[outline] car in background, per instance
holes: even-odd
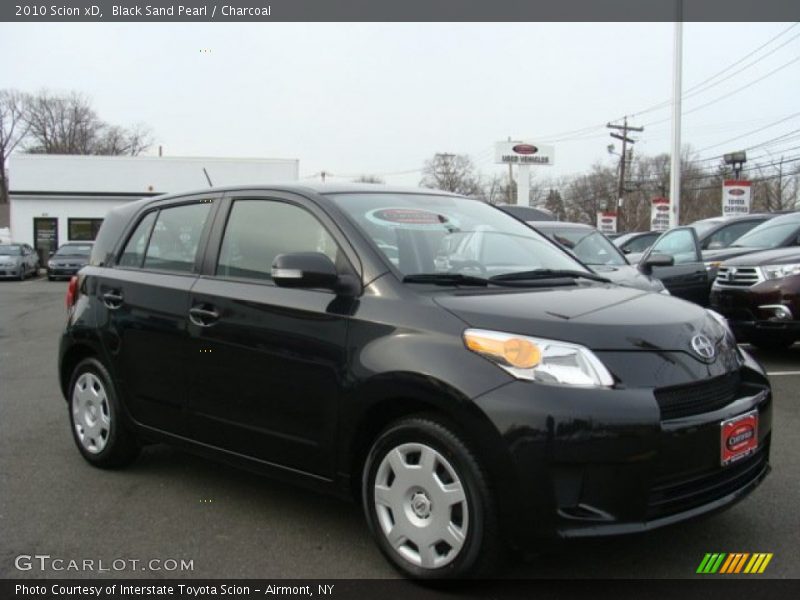
[[[748,342],[760,347],[770,349],[779,349],[787,347],[800,339],[800,248],[790,247],[752,253],[726,261],[721,265],[712,287],[710,299],[711,307],[726,318],[739,342]]]
[[[15,278],[21,281],[30,276],[34,276],[38,273],[39,265],[39,260],[38,256],[31,246],[27,244],[19,244],[13,243],[0,245],[0,278]]]
[[[536,208],[528,206],[511,204],[497,204],[496,207],[520,220],[527,221],[555,221],[556,218],[551,211],[543,208]]]
[[[648,291],[667,293],[662,282],[644,273],[630,264],[620,250],[603,234],[591,226],[579,223],[552,221],[548,222],[528,221],[529,225],[570,251],[582,262],[591,267],[594,271],[615,283]]]
[[[727,248],[739,238],[760,224],[776,216],[778,213],[752,213],[754,214],[731,216],[720,216],[696,221],[690,224],[697,233],[700,244],[702,250],[713,250]]]
[[[62,245],[58,249],[50,258],[47,265],[47,276],[50,281],[64,278],[68,279],[74,275],[83,267],[88,264],[90,255],[93,247],[93,242],[75,242]]]
[[[640,255],[644,253],[655,241],[660,236],[662,232],[656,231],[647,231],[645,232],[633,232],[625,233],[613,239],[613,243],[626,255],[631,254]]]
[[[709,250],[703,251],[703,258],[710,273],[714,276],[721,263],[736,257],[771,249],[800,246],[800,211],[780,215],[761,223],[739,238],[727,248],[718,250]]]

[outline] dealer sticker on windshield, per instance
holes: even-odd
[[[744,414],[721,422],[721,463],[724,467],[754,453],[758,446],[758,410]]]

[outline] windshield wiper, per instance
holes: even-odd
[[[404,276],[403,283],[428,283],[438,285],[463,285],[486,286],[489,284],[489,280],[479,277],[456,273],[419,273]]]
[[[533,270],[507,273],[493,276],[488,279],[492,282],[536,280],[543,279],[570,278],[582,278],[605,283],[610,283],[609,279],[593,273],[573,270],[538,269]]]

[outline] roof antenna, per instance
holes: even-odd
[[[212,182],[207,171],[205,167],[203,168],[203,172],[208,182],[209,186],[213,188],[214,187]]]

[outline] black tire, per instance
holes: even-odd
[[[73,438],[84,459],[94,466],[102,468],[115,468],[129,465],[138,455],[141,447],[125,420],[125,416],[120,405],[117,394],[108,371],[101,362],[94,358],[86,358],[77,365],[72,374],[68,389],[68,411]],[[80,403],[77,387],[80,381],[83,385],[88,380],[99,382],[104,392],[105,401],[102,410],[108,414],[109,424],[105,431],[103,448],[92,451],[82,442],[76,426],[76,404]],[[85,380],[81,379],[85,374],[89,374]]]
[[[387,428],[377,437],[366,459],[362,476],[362,499],[367,522],[380,549],[393,566],[406,576],[421,580],[487,577],[495,573],[502,550],[497,513],[486,475],[475,455],[456,433],[444,424],[425,417],[412,417],[398,421]],[[466,531],[461,548],[450,562],[437,568],[427,568],[414,564],[403,556],[389,542],[379,519],[375,498],[375,482],[381,464],[388,453],[404,444],[422,444],[434,450],[449,463],[460,481],[466,500],[468,520]],[[451,506],[448,514],[453,515]]]

